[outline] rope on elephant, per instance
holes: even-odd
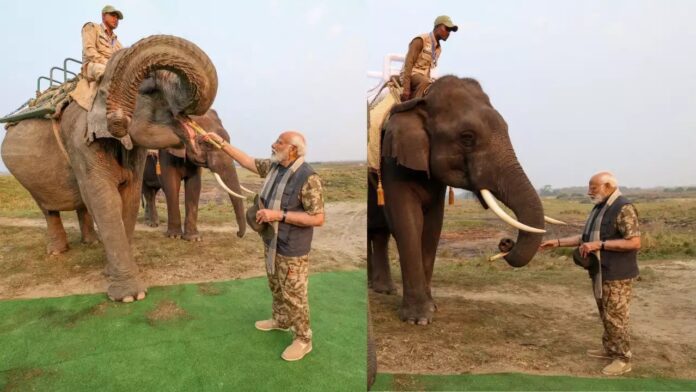
[[[60,125],[59,121],[53,118],[51,119],[52,129],[52,130],[58,146],[68,165],[70,168],[70,160],[67,152],[62,141],[62,139],[60,136]]]

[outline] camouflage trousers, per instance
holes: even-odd
[[[606,281],[602,282],[602,298],[596,300],[599,312],[604,328],[604,333],[602,339],[604,349],[611,357],[618,358],[629,361],[632,355],[630,348],[630,338],[628,325],[629,321],[629,308],[632,290],[632,285],[633,279],[624,279],[626,280]]]
[[[295,338],[307,342],[311,341],[312,335],[309,318],[308,291],[308,255],[296,257],[290,257],[276,254],[275,261],[275,270],[273,274],[267,273],[268,280],[273,300],[272,304],[273,318],[281,328],[289,328],[293,333]]]

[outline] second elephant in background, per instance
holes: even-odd
[[[168,214],[166,235],[171,238],[181,238],[191,241],[200,241],[201,237],[197,229],[198,207],[201,190],[202,167],[210,169],[226,187],[233,207],[238,227],[237,236],[241,238],[246,230],[246,223],[242,190],[233,160],[223,152],[208,144],[199,141],[201,156],[186,156],[185,150],[165,149],[159,150],[159,175],[156,169],[157,160],[149,157],[146,164],[142,190],[145,203],[145,222],[152,227],[157,226],[158,220],[155,199],[156,192],[161,187],[165,194]],[[214,132],[227,141],[230,139],[219,118],[216,111],[211,109],[203,116],[190,117],[207,132]],[[182,180],[184,181],[185,215],[183,227],[182,226],[179,204],[179,196]]]

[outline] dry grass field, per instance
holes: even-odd
[[[572,262],[569,249],[541,252],[524,268],[514,269],[501,260],[490,263],[487,258],[497,252],[497,242],[504,237],[515,237],[516,233],[474,200],[459,200],[447,208],[432,285],[433,295],[438,308],[432,325],[415,326],[400,322],[396,313],[400,302],[401,286],[397,255],[392,246],[392,273],[399,288],[398,295],[369,294],[377,342],[380,373],[444,374],[515,372],[548,375],[598,376],[605,362],[584,356],[586,349],[601,347],[602,330],[587,273]],[[632,377],[696,378],[696,222],[696,198],[664,195],[628,195],[634,200],[640,215],[643,247],[639,257],[641,276],[634,286],[631,319],[634,359]],[[570,226],[548,226],[547,239],[579,233],[591,205],[582,198],[576,200],[543,198],[546,215],[567,221]]]

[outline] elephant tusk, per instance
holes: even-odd
[[[241,190],[251,194],[256,194],[256,192],[254,192],[246,188],[240,184],[240,186]]]
[[[491,262],[504,257],[510,252],[502,252],[504,253],[499,253],[488,258],[488,261]]]
[[[551,218],[547,216],[544,216],[545,221],[548,223],[560,225],[567,225],[567,223],[562,221]]]
[[[521,230],[533,233],[545,233],[546,231],[542,229],[535,228],[524,224],[513,218],[503,211],[490,191],[486,189],[481,189],[480,192],[483,198],[494,213],[505,222],[512,226]]]
[[[221,178],[218,174],[213,172],[213,174],[220,186],[231,195],[238,198],[245,200],[247,198],[244,196],[236,193],[227,187],[224,183]]]

